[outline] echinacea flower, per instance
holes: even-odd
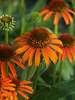
[[[27,100],[30,98],[26,95],[29,94],[27,93],[32,94],[32,87],[28,85],[32,84],[31,83],[30,81],[25,81],[27,80],[19,81],[17,78],[16,80],[10,76],[9,76],[5,78],[0,77],[0,100],[18,100],[18,94],[25,98]],[[11,74],[10,73],[10,75],[11,75]]]
[[[27,81],[25,80],[19,81],[16,77],[16,79],[11,75],[13,74],[9,74],[9,78],[12,80],[13,84],[15,84],[16,85],[15,90],[16,90],[15,93],[16,91],[15,98],[17,95],[18,94],[25,98],[25,100],[29,100],[29,98],[27,94],[32,94],[33,92],[33,90],[31,86],[29,86],[33,83],[31,81]],[[14,96],[13,95],[13,97],[14,97]]]
[[[19,56],[18,57],[15,51],[11,46],[4,44],[0,44],[0,68],[2,76],[3,77],[5,78],[6,76],[6,67],[9,67],[10,71],[16,79],[16,71],[14,67],[14,64],[18,65],[20,68],[24,69],[24,65],[23,65]]]
[[[75,59],[75,37],[68,34],[61,34],[59,37],[60,40],[62,41],[63,45],[61,48],[62,48],[63,52],[60,56],[60,58],[63,62],[67,56],[70,62],[73,62]]]
[[[9,16],[7,15],[2,15],[4,16],[0,16],[0,28],[3,30],[12,30],[15,26],[15,24],[14,17]]]
[[[28,32],[17,38],[16,37],[16,41],[15,39],[16,43],[20,46],[19,47],[16,51],[17,54],[21,54],[24,53],[23,58],[22,56],[23,62],[28,62],[29,67],[30,66],[33,64],[33,60],[35,62],[35,66],[39,66],[41,60],[43,60],[40,58],[44,58],[44,59],[46,63],[46,65],[49,65],[50,61],[50,60],[54,63],[56,63],[58,58],[56,52],[56,51],[60,53],[62,53],[62,51],[59,47],[59,45],[62,45],[62,42],[61,41],[57,39],[56,35],[50,32],[49,31],[48,29],[44,28],[36,28],[34,29],[30,32]]]
[[[42,9],[40,12],[40,15],[44,17],[44,21],[47,21],[53,14],[54,16],[54,22],[53,22],[56,26],[58,24],[60,17],[62,17],[67,25],[68,24],[69,24],[73,22],[73,18],[72,18],[71,14],[75,15],[75,11],[71,10],[68,6],[64,1],[65,0],[51,0],[50,4]]]
[[[12,83],[12,80],[7,77],[6,78],[2,78],[0,75],[0,100],[13,100],[12,97],[12,91],[14,96],[14,94],[16,85]],[[15,99],[14,98],[14,100],[15,100]],[[16,98],[16,100],[17,100],[17,99]]]

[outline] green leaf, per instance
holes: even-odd
[[[29,67],[24,70],[23,71],[21,76],[21,80],[22,80],[26,79],[24,80],[30,80],[32,78],[35,73],[36,69],[34,66],[30,66],[32,67]]]
[[[37,84],[39,86],[49,87],[50,88],[52,86],[50,85],[46,82],[45,81],[42,77],[39,77]]]
[[[63,62],[59,61],[56,66],[56,72],[58,72],[63,79],[66,80],[70,80],[72,77],[74,73],[74,70],[72,65],[66,58]]]
[[[38,11],[42,9],[45,4],[44,0],[39,0],[35,5],[33,9],[32,8],[32,13],[34,11]]]
[[[39,88],[39,92],[38,90],[35,95],[34,94],[31,100],[38,100],[39,97],[39,100],[57,100],[66,96],[73,94],[75,94],[75,80],[70,80],[72,81],[67,81],[59,83],[55,85],[50,88],[44,87],[40,89]]]

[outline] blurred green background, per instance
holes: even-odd
[[[21,72],[19,71],[21,70],[17,69],[17,73],[18,73],[20,79],[26,79],[27,76],[27,81],[28,80],[32,80],[33,82],[33,86],[36,83],[36,92],[32,95],[30,100],[75,100],[75,63],[71,64],[68,60],[65,60],[63,63],[59,61],[55,66],[52,62],[52,65],[51,63],[48,69],[47,70],[42,62],[39,72],[39,76],[38,77],[37,84],[36,81],[36,76],[37,78],[36,71],[37,73],[36,68],[28,68],[25,70]],[[14,40],[17,36],[19,36],[28,31],[30,31],[34,28],[37,27],[45,27],[50,28],[54,33],[54,26],[52,22],[52,20],[50,20],[46,22],[44,22],[42,17],[39,15],[39,11],[46,5],[48,4],[50,0],[0,0],[0,16],[3,16],[1,15],[6,14],[10,16],[13,16],[16,22],[15,27],[13,31],[9,32],[9,44],[12,44]],[[58,32],[61,33],[66,33],[70,34],[75,35],[75,16],[74,18],[73,16],[74,22],[72,25],[66,25],[62,19],[61,20],[59,24],[59,28]],[[73,0],[63,0],[73,9],[75,9],[75,1]],[[0,30],[0,42],[1,44],[4,40],[4,35],[2,30]],[[56,82],[53,82],[57,79],[61,80]],[[31,74],[28,76],[29,71],[31,71]],[[19,96],[20,100],[24,100],[20,97]]]

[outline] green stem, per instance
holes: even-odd
[[[7,32],[6,30],[4,34],[5,34],[5,44],[8,44],[9,40],[8,36],[9,34],[8,30]]]
[[[58,36],[58,25],[55,25],[54,27],[54,31],[57,36]]]
[[[74,26],[73,28],[74,24],[73,21],[70,25],[70,34],[73,35],[74,33]]]
[[[8,0],[8,10],[7,11],[8,15],[11,15],[13,10],[13,5],[11,0]]]
[[[34,69],[34,64],[32,67],[31,65],[28,69],[26,77],[26,80],[30,80],[32,74]]]
[[[39,66],[36,71],[34,76],[33,85],[34,90],[36,91],[37,82],[39,77],[40,67],[41,66]]]
[[[72,22],[69,29],[70,33],[70,34],[74,35],[74,22]],[[73,0],[72,1],[72,6],[74,10],[75,8],[75,1]],[[74,18],[75,18],[75,17],[74,16]],[[74,20],[74,19],[73,18],[73,20]]]
[[[24,18],[26,6],[25,8],[26,4],[24,3],[27,1],[23,0],[20,0],[19,7],[20,5],[20,9],[21,21],[21,31],[20,35],[22,35],[25,29],[25,18]]]
[[[56,82],[56,70],[54,68],[53,77],[53,86]]]
[[[5,38],[5,44],[9,45],[8,44],[9,40],[8,35],[9,34],[8,31],[6,31],[4,32]],[[6,65],[6,74],[8,75],[9,72],[8,65]]]

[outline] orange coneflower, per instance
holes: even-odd
[[[12,97],[13,99],[12,95],[12,91],[14,96],[15,90],[16,85],[12,83],[12,80],[7,77],[6,78],[2,78],[0,75],[0,100],[13,100]],[[16,100],[15,98],[14,100]]]
[[[60,57],[62,61],[63,61],[67,56],[69,60],[71,63],[74,59],[75,61],[75,37],[72,36],[68,34],[61,34],[59,37],[60,40],[62,41],[63,45],[61,48],[62,48],[63,52],[60,56]]]
[[[47,6],[41,10],[40,15],[43,16],[44,16],[44,21],[48,20],[53,14],[54,16],[54,23],[55,25],[58,24],[60,16],[61,17],[62,16],[66,24],[68,24],[72,22],[73,22],[73,20],[71,14],[75,15],[75,11],[71,10],[68,6],[64,1],[65,0],[51,0],[51,4],[50,2],[49,6]]]
[[[15,78],[16,76],[16,72],[14,66],[14,64],[18,65],[19,67],[24,68],[24,66],[21,62],[21,61],[20,57],[18,57],[14,49],[11,47],[5,44],[0,44],[0,68],[2,76],[3,77],[5,78],[6,76],[6,66],[9,67],[9,68]]]
[[[46,63],[47,66],[50,62],[50,60],[54,63],[56,63],[58,58],[55,51],[59,52],[60,54],[62,51],[59,47],[59,45],[62,45],[62,42],[61,41],[57,39],[56,35],[51,33],[50,31],[49,33],[49,30],[45,28],[36,28],[34,29],[30,32],[25,33],[25,34],[20,37],[17,38],[16,41],[20,46],[16,51],[17,54],[21,54],[24,53],[23,57],[22,57],[24,62],[28,62],[29,67],[30,66],[32,65],[32,61],[36,62],[35,63],[35,66],[39,66],[41,59],[41,58],[45,58],[44,59]]]
[[[28,86],[32,84],[32,83],[33,82],[24,80],[20,81],[16,78],[16,79],[11,75],[13,74],[9,74],[9,78],[12,79],[13,84],[17,85],[16,86],[15,88],[16,92],[15,90],[16,94],[15,95],[16,98],[17,94],[21,95],[23,97],[27,100],[29,100],[29,96],[28,98],[27,94],[32,94],[33,92],[33,90],[31,86]],[[14,96],[13,95],[13,97],[14,97]],[[17,98],[18,98],[18,97],[17,96]],[[16,99],[15,98],[15,100],[16,100]]]
[[[30,98],[27,96],[27,93],[32,94],[32,87],[28,85],[32,84],[31,83],[30,81],[24,81],[26,80],[20,81],[19,82],[17,78],[16,80],[10,76],[9,76],[5,78],[0,77],[0,100],[18,100],[18,94],[25,98],[27,100]]]

